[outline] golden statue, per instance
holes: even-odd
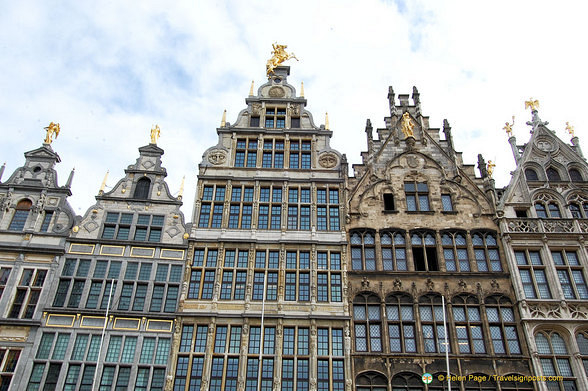
[[[566,122],[566,129],[573,139],[575,137],[574,132],[574,127],[569,124],[569,122]]]
[[[539,107],[539,101],[535,99],[531,98],[527,101],[525,101],[525,109],[530,108],[531,108],[531,111],[536,111]]]
[[[60,127],[59,123],[57,123],[51,122],[48,127],[45,127],[46,133],[46,137],[44,141],[44,144],[51,144],[53,140],[53,136],[57,137],[58,136],[60,131]]]
[[[151,129],[150,134],[151,140],[151,144],[157,144],[157,141],[160,136],[160,129],[158,125],[157,124]]]
[[[289,54],[286,51],[287,45],[280,45],[276,43],[272,44],[273,47],[272,56],[267,62],[266,66],[267,72],[268,77],[269,75],[274,73],[274,69],[282,63],[287,60],[293,58],[299,61],[294,54],[295,53]]]
[[[402,117],[401,129],[405,136],[408,137],[414,137],[414,133],[413,132],[414,126],[415,126],[410,117],[410,114],[407,112],[405,112]]]
[[[510,125],[509,122],[506,122],[504,127],[503,128],[506,132],[510,139],[511,136],[512,138],[512,126],[514,125],[514,121],[515,117],[513,115],[512,118],[512,122]]]
[[[489,177],[491,177],[493,176],[493,172],[496,165],[495,164],[492,160],[489,160],[487,164],[487,172]]]

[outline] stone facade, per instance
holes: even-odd
[[[539,390],[585,390],[588,383],[586,373],[588,366],[588,287],[586,281],[586,266],[588,262],[585,239],[588,228],[588,166],[580,150],[578,137],[572,136],[571,144],[564,143],[539,117],[538,112],[534,109],[530,123],[532,136],[525,145],[517,145],[515,137],[509,139],[517,166],[508,185],[498,204],[498,214],[506,256],[511,273],[522,323],[529,345],[537,375],[548,376],[562,376],[562,379],[539,384]]]
[[[368,146],[348,183],[348,224],[350,262],[348,271],[349,289],[347,298],[352,309],[353,327],[352,362],[354,383],[357,390],[425,390],[421,375],[427,373],[433,374],[433,382],[427,386],[428,391],[445,389],[448,381],[439,381],[439,375],[446,376],[444,320],[448,326],[449,370],[455,378],[451,385],[457,389],[534,389],[529,383],[497,382],[492,375],[531,374],[529,357],[504,254],[495,220],[495,198],[492,179],[488,178],[483,161],[481,177],[475,175],[474,166],[463,163],[461,153],[454,151],[450,125],[444,120],[442,139],[440,129],[430,127],[428,118],[421,113],[419,92],[414,88],[410,105],[408,95],[395,96],[391,87],[389,91],[390,116],[385,118],[385,127],[377,130],[377,140],[369,119],[365,128]]]

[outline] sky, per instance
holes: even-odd
[[[539,115],[561,139],[570,142],[564,124],[569,120],[587,154],[585,139],[587,124],[584,98],[588,86],[586,46],[588,2],[508,1],[301,0],[293,2],[267,1],[44,1],[0,1],[0,163],[7,162],[3,180],[24,163],[23,153],[41,146],[49,122],[60,122],[61,133],[51,146],[62,158],[57,168],[59,184],[63,186],[72,167],[76,172],[69,201],[80,216],[93,205],[106,170],[110,171],[107,190],[124,176],[124,169],[138,158],[138,148],[149,143],[150,128],[157,123],[162,130],[158,145],[165,150],[163,160],[171,193],[177,195],[183,175],[186,179],[182,210],[190,222],[199,166],[204,150],[218,143],[216,131],[226,108],[228,122],[234,122],[245,104],[252,79],[257,87],[266,81],[265,68],[274,41],[287,45],[300,61],[290,60],[291,74],[287,81],[298,88],[303,80],[308,107],[317,125],[323,124],[328,111],[333,147],[346,154],[350,164],[361,163],[360,152],[366,149],[365,122],[369,118],[375,128],[384,127],[384,117],[389,116],[388,85],[398,94],[412,94],[413,85],[420,91],[422,113],[430,117],[430,126],[442,128],[444,118],[450,122],[456,150],[463,152],[464,163],[476,164],[478,152],[496,164],[494,175],[498,188],[507,185],[515,165],[503,126],[515,116],[514,131],[518,145],[528,142],[530,113],[524,110],[524,102],[532,97],[540,101]]]

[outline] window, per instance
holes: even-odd
[[[394,211],[395,209],[394,196],[392,193],[384,193],[383,195],[384,207],[384,211]]]
[[[582,331],[576,335],[576,340],[579,350],[580,358],[581,358],[584,370],[588,376],[588,335],[586,331]]]
[[[284,168],[284,139],[265,139],[263,143],[263,147],[262,168]]]
[[[102,234],[102,238],[107,239],[111,239],[128,240],[133,220],[133,213],[119,213],[107,212],[103,230]]]
[[[274,374],[275,341],[276,331],[275,327],[265,327],[263,333],[263,338],[261,335],[261,327],[257,326],[251,326],[249,334],[249,338],[247,363],[246,384],[245,390],[256,390],[259,383],[261,386],[260,390],[272,390]],[[260,350],[262,354],[261,365],[259,361]]]
[[[258,116],[251,116],[250,119],[250,127],[256,127],[256,128],[260,126],[260,117]]]
[[[27,199],[23,199],[18,202],[11,222],[8,229],[12,231],[22,231],[24,228],[29,214],[32,207],[32,201]]]
[[[300,117],[291,117],[291,128],[296,129],[300,128]]]
[[[288,205],[287,228],[293,230],[310,230],[310,206],[311,200],[310,193],[310,189],[306,188],[290,187],[288,190]]]
[[[309,369],[310,357],[310,348],[309,350],[310,337],[308,328],[294,327],[284,327],[283,332],[282,369],[282,391],[308,391],[310,383]]]
[[[546,171],[547,177],[549,181],[561,181],[561,177],[559,173],[555,168],[551,167],[548,167]]]
[[[570,356],[564,340],[557,332],[550,332],[544,331],[536,334],[535,339],[543,376],[562,376],[564,380],[556,381],[550,381],[546,382],[549,390],[562,390],[560,391],[576,390],[576,384],[570,361]]]
[[[411,241],[415,270],[420,271],[437,271],[439,270],[438,266],[436,244],[434,233],[418,231],[411,233]]]
[[[294,139],[290,140],[289,161],[289,169],[311,169],[311,141],[303,140],[299,140]]]
[[[204,228],[210,227],[211,228],[219,228],[221,227],[225,195],[225,186],[205,185],[203,190],[201,207],[200,208],[200,214],[198,226]]]
[[[381,318],[380,311],[380,299],[374,295],[357,295],[353,302],[353,314],[355,338],[355,347],[356,351],[365,352],[382,352],[382,346]]]
[[[341,275],[338,271],[340,270],[340,253],[317,252],[317,264],[318,268],[317,279],[317,302],[326,302],[330,301],[335,302],[340,302],[342,299],[342,294]],[[294,295],[293,292],[289,291],[289,295]],[[293,270],[291,273],[295,273]],[[331,272],[328,271],[330,268]]]
[[[36,309],[44,282],[47,274],[47,270],[39,269],[23,269],[21,278],[17,288],[11,308],[7,318],[17,318],[32,319]]]
[[[583,218],[581,210],[578,204],[576,203],[570,203],[568,208],[571,214],[572,218],[576,218],[578,219]]]
[[[461,232],[446,232],[442,234],[441,239],[446,270],[449,271],[470,272],[470,265],[467,250],[466,234]]]
[[[490,375],[482,373],[472,373],[470,379],[469,375],[467,379],[464,383],[466,391],[494,391],[498,389],[497,385],[494,379]],[[478,381],[477,379],[487,379],[483,381]]]
[[[237,142],[236,148],[235,163],[235,167],[256,167],[257,161],[257,153],[258,143],[257,139],[238,139]]]
[[[456,296],[452,301],[453,305],[452,309],[459,353],[467,353],[482,354],[486,353],[481,323],[480,306],[477,299],[473,296],[468,295]]]
[[[503,296],[491,296],[485,299],[486,306],[485,308],[489,324],[490,334],[492,341],[492,346],[494,354],[499,355],[503,354],[506,355],[521,354],[521,352],[516,325],[516,321],[511,301],[507,298]]]
[[[528,216],[528,214],[527,209],[515,209],[515,214],[517,218],[527,218]]]
[[[204,353],[206,349],[208,330],[208,325],[185,325],[183,327],[176,369],[176,373],[174,386],[174,390],[184,390],[186,384],[189,384],[190,388],[198,390],[200,388],[204,362]],[[191,368],[189,364],[192,356]]]
[[[452,199],[450,194],[442,194],[441,196],[442,206],[442,210],[445,212],[450,212],[454,211],[453,206]]]
[[[526,169],[525,170],[525,176],[528,181],[538,181],[539,179],[537,173],[534,169],[528,168]]]
[[[415,321],[412,296],[404,295],[391,295],[386,300],[386,314],[388,325],[388,330],[390,349],[391,352],[416,352]]]
[[[538,218],[561,218],[560,208],[556,202],[550,202],[546,204],[540,201],[535,203],[535,208]]]
[[[91,261],[87,259],[75,259],[67,258],[63,266],[61,278],[60,278],[53,304],[54,307],[64,307],[67,299],[67,307],[72,308],[78,308],[90,267]]]
[[[424,391],[423,383],[421,379],[421,375],[417,375],[412,373],[401,373],[394,376],[392,380],[392,389],[395,391]]]
[[[285,128],[285,123],[286,109],[284,108],[266,107],[265,120],[265,128],[274,128],[281,129]]]
[[[8,267],[0,267],[0,298],[1,298],[7,284],[12,268]]]
[[[257,229],[268,229],[277,230],[281,229],[282,188],[278,186],[274,186],[270,187],[260,187],[258,220]]]
[[[363,270],[374,271],[376,270],[375,251],[375,244],[374,233],[367,231],[351,231],[351,247],[352,269],[355,270]]]
[[[569,175],[572,182],[583,182],[583,178],[579,170],[575,169],[576,168],[571,168],[569,171]]]
[[[405,236],[404,232],[390,231],[392,232],[385,232],[381,234],[380,239],[382,254],[383,269],[389,271],[407,271],[407,260],[406,253]]]
[[[188,291],[188,299],[200,299],[209,300],[213,299],[214,285],[215,281],[218,253],[218,249],[195,249]]]
[[[150,179],[146,177],[142,177],[137,181],[136,186],[134,192],[133,198],[140,199],[149,199],[150,194],[149,192],[151,183]]]
[[[257,250],[255,256],[255,258],[252,300],[257,301],[261,301],[265,299],[267,301],[277,301],[278,270],[279,268],[279,252],[275,251]]]
[[[235,326],[237,332],[229,331],[229,326],[218,325],[216,331],[214,345],[214,355],[212,359],[212,369],[209,390],[214,390],[221,391],[227,389],[237,389],[237,379],[239,363],[239,350],[241,334],[241,326]]]
[[[472,234],[472,240],[478,271],[483,272],[491,271],[494,272],[498,272],[502,271],[502,267],[500,259],[496,237],[494,233],[477,232]]]
[[[247,250],[239,250],[229,249],[225,251],[222,275],[222,279],[220,295],[220,300],[245,300],[245,291],[247,279],[248,257],[249,254]]]
[[[430,211],[429,202],[429,191],[427,183],[421,182],[405,182],[404,186],[408,211]]]
[[[286,255],[285,300],[288,301],[310,301],[310,252],[305,252],[287,251]]]
[[[17,364],[19,359],[21,350],[13,348],[6,348],[2,347],[4,348],[0,348],[0,390],[8,390]]]
[[[339,190],[336,188],[331,188],[327,189],[317,189],[317,229],[322,231],[329,230],[335,231],[340,229],[339,208]]]
[[[339,329],[317,328],[317,372],[318,376],[317,381],[317,390],[323,391],[336,390],[344,391],[344,381],[343,360],[331,358],[343,355],[343,330]]]
[[[45,215],[44,215],[40,230],[42,232],[47,232],[53,216],[54,211],[45,211]]]
[[[442,298],[438,295],[430,294],[421,297],[419,300],[419,312],[424,341],[425,352],[430,353],[445,353],[445,330],[443,324],[443,315]],[[451,351],[450,345],[446,347]]]
[[[238,228],[247,229],[251,228],[253,208],[254,188],[245,186],[244,187],[238,186],[233,186],[232,189],[229,218],[228,228]],[[222,215],[219,218],[219,228],[220,226],[220,222]],[[219,210],[222,212],[222,205]]]
[[[515,251],[515,257],[519,269],[519,273],[525,294],[526,299],[548,299],[552,298],[545,272],[545,268],[539,252],[537,251],[523,250],[525,251]]]
[[[159,242],[161,238],[163,224],[164,222],[164,216],[158,215],[145,215],[139,214],[138,216],[134,240],[140,241]]]
[[[388,381],[385,376],[375,372],[366,372],[368,373],[363,373],[357,376],[356,381],[356,391],[388,391]]]
[[[587,286],[582,267],[575,251],[564,250],[562,251],[551,251],[552,256],[564,295],[565,299],[580,299],[584,300],[588,299],[588,286]]]

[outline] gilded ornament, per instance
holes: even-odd
[[[503,128],[506,132],[510,139],[511,136],[512,138],[512,126],[514,125],[514,121],[515,117],[513,115],[512,118],[512,123],[509,124],[508,120],[507,122],[506,122],[504,127]]]
[[[574,132],[574,127],[569,124],[569,122],[566,122],[566,129],[573,139],[575,137]]]
[[[267,77],[274,73],[274,69],[282,63],[287,60],[293,58],[299,61],[294,54],[295,53],[289,54],[286,51],[287,45],[280,45],[276,43],[272,44],[273,49],[272,53],[272,57],[267,61],[266,67],[267,73]]]
[[[60,124],[58,123],[51,122],[48,126],[44,128],[46,131],[46,137],[44,141],[44,144],[51,144],[54,137],[55,139],[58,137],[60,130]]]
[[[537,110],[539,107],[539,101],[535,99],[531,98],[527,101],[525,101],[525,109],[531,108],[531,111],[537,111]]]
[[[405,112],[402,117],[401,125],[401,129],[405,137],[414,137],[414,131],[413,133],[414,126],[415,126],[410,117],[410,114],[407,112]]]
[[[495,164],[492,160],[488,160],[487,167],[487,172],[489,177],[492,177],[493,172],[496,165]]]
[[[151,144],[157,144],[157,141],[160,136],[160,129],[158,125],[156,124],[151,130],[150,132]]]

